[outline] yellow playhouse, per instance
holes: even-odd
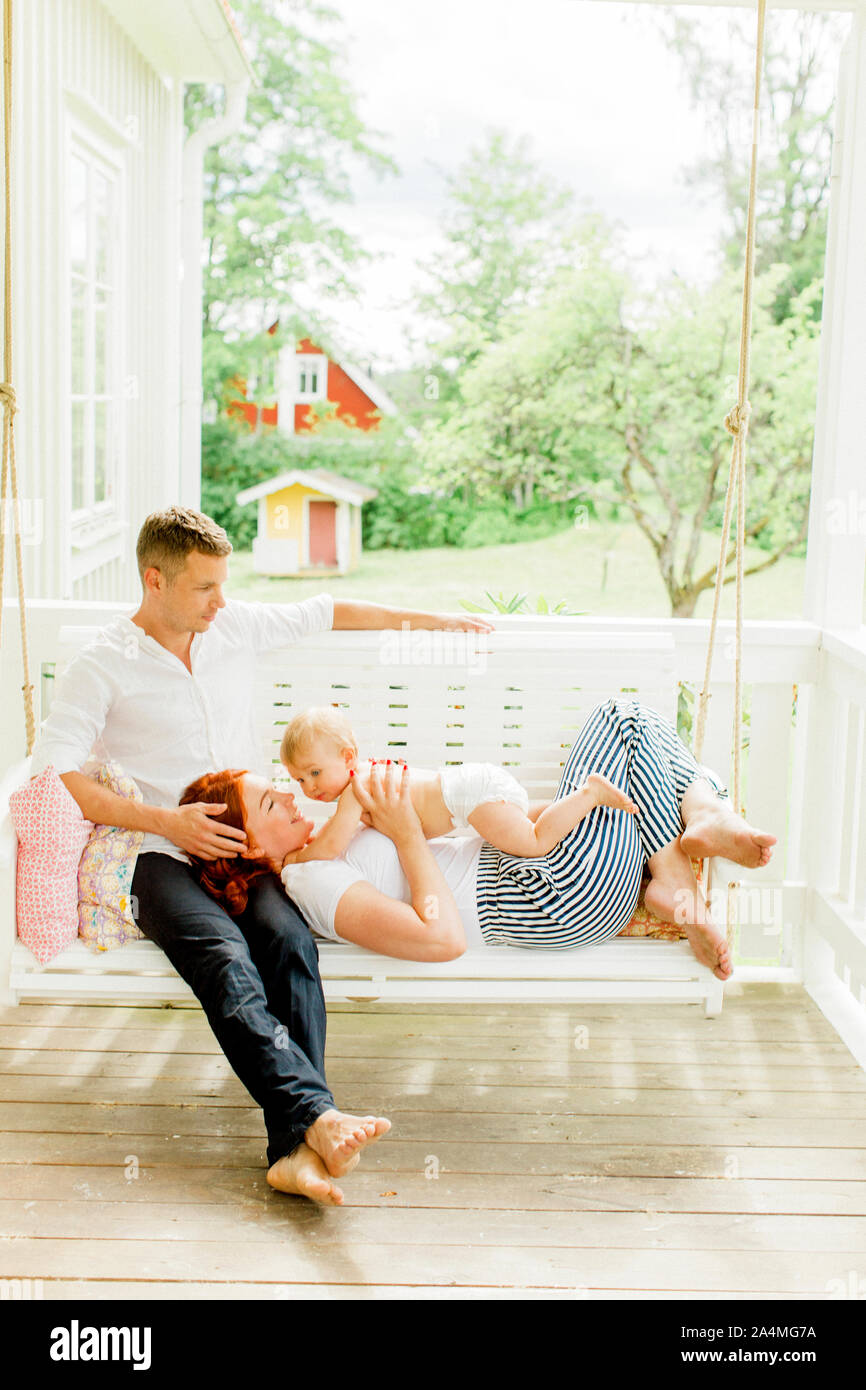
[[[311,574],[344,574],[353,568],[361,555],[361,506],[377,496],[377,491],[356,481],[322,469],[294,470],[237,493],[236,500],[240,507],[256,501],[258,505],[257,535],[253,543],[253,564],[258,573],[275,576],[299,576]]]

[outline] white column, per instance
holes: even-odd
[[[864,567],[866,563],[866,11],[861,7],[852,18],[852,29],[841,58],[833,161],[810,516],[803,616],[823,626],[859,629],[863,620]]]
[[[297,389],[297,358],[294,341],[281,349],[278,356],[276,376],[277,398],[277,426],[283,433],[294,434],[295,400]]]
[[[225,114],[206,123],[188,137],[184,147],[181,234],[183,273],[182,288],[181,359],[180,472],[177,503],[198,510],[201,496],[202,331],[203,272],[202,265],[203,215],[203,167],[205,150],[236,131],[244,120],[249,80],[227,84]]]

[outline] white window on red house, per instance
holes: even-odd
[[[324,400],[326,396],[327,372],[327,358],[323,355],[309,356],[297,355],[297,400],[301,401]]]
[[[83,140],[73,139],[69,158],[70,388],[71,503],[72,517],[113,510],[116,484],[120,362],[119,279],[120,170]]]

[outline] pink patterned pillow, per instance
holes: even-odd
[[[17,915],[18,935],[43,965],[76,940],[78,929],[78,863],[92,828],[52,765],[10,795],[10,808],[19,843],[17,866]]]

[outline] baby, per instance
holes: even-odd
[[[581,788],[553,802],[530,802],[526,791],[508,772],[490,763],[466,763],[434,770],[410,769],[411,799],[427,839],[470,827],[496,848],[514,856],[535,857],[548,853],[595,807],[605,805],[631,813],[638,811],[636,804],[605,777],[592,773]],[[357,744],[348,719],[333,706],[313,707],[292,719],[284,732],[279,759],[310,799],[326,802],[339,801],[335,814],[304,848],[293,853],[286,862],[335,858],[344,852],[359,826],[363,810],[352,792],[353,775],[367,776],[374,763],[359,760]]]

